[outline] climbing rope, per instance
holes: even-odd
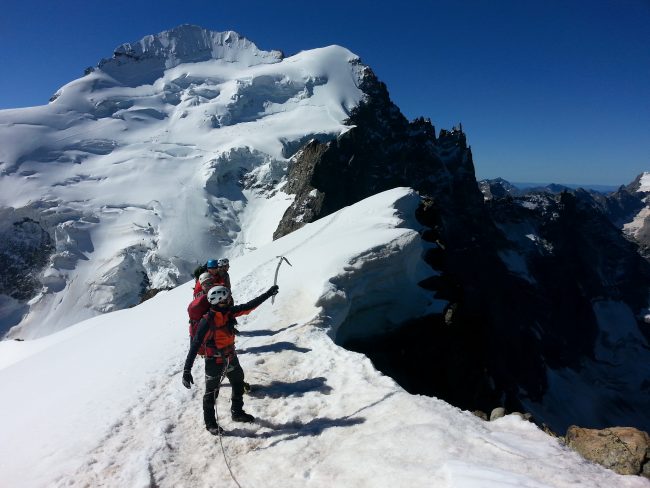
[[[219,419],[218,408],[218,396],[217,394],[221,386],[221,384],[225,378],[230,364],[230,358],[225,358],[226,360],[217,389],[213,390],[216,419],[218,427],[218,435],[221,448],[224,460],[227,467],[229,471],[231,477],[237,486],[237,487],[241,488],[240,484],[234,475],[227,457],[225,451],[222,438],[222,431]]]

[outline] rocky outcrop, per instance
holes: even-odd
[[[618,227],[622,227],[626,223],[631,221],[635,215],[639,213],[645,206],[641,195],[631,192],[627,187],[621,186],[618,190],[606,195],[596,193],[592,193],[591,196],[597,203],[610,220]]]
[[[479,181],[479,187],[486,200],[494,198],[502,198],[508,196],[515,196],[523,194],[519,189],[507,181],[501,178],[483,180]]]
[[[568,430],[566,436],[566,444],[590,461],[600,464],[620,474],[627,475],[640,475],[650,478],[650,436],[645,432],[630,427],[614,427],[601,430],[589,429],[572,426]]]
[[[593,192],[589,196],[593,199],[594,203],[607,217],[615,226],[623,230],[624,235],[634,242],[638,244],[640,254],[650,261],[650,204],[647,200],[648,192],[638,191],[641,174],[635,181],[629,185],[621,187],[614,192],[604,195]]]
[[[293,203],[286,211],[274,235],[278,238],[308,223],[379,192],[399,186],[410,186],[422,193],[439,196],[442,204],[477,206],[482,198],[475,179],[471,151],[467,145],[465,135],[460,127],[450,131],[442,130],[438,138],[430,121],[422,118],[409,122],[390,100],[387,89],[370,70],[366,69],[360,88],[367,94],[366,99],[353,110],[346,124],[353,127],[333,141],[324,143],[313,140],[301,149],[291,162],[285,191],[296,195]]]
[[[576,195],[604,213],[607,218],[617,227],[623,230],[623,234],[638,245],[640,254],[650,261],[650,203],[647,198],[650,194],[645,186],[641,186],[641,180],[644,174],[640,174],[630,185],[620,187],[615,191],[608,194],[603,194],[596,192],[587,192],[583,190],[576,190]]]
[[[26,300],[32,297],[41,284],[36,275],[45,265],[53,249],[53,242],[48,233],[40,223],[28,217],[21,217],[14,212],[14,218],[0,217],[3,227],[0,233],[0,267],[3,271],[0,277],[0,293],[19,300]],[[5,213],[13,211],[13,209],[0,209],[0,212]]]
[[[42,288],[40,273],[47,263],[54,250],[54,241],[48,231],[46,224],[34,219],[34,213],[24,209],[5,208],[0,210],[0,282],[0,337],[6,333],[12,326],[19,322],[26,311],[25,302],[33,297]]]

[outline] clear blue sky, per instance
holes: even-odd
[[[392,98],[407,117],[428,116],[439,130],[461,122],[472,148],[478,178],[503,177],[511,181],[523,181],[617,185],[629,183],[639,173],[650,170],[650,0],[419,0],[405,1],[361,0],[297,1],[137,0],[101,2],[93,0],[4,0],[0,13],[0,109],[44,104],[60,86],[82,75],[83,69],[112,54],[114,47],[187,22],[217,31],[234,30],[254,41],[262,49],[280,49],[288,55],[307,49],[338,43],[356,53],[387,84]]]

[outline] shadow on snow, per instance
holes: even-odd
[[[277,440],[264,448],[272,447],[280,442],[291,440],[305,436],[318,436],[326,429],[334,427],[346,427],[363,423],[366,419],[362,417],[353,418],[343,417],[337,419],[325,418],[316,418],[308,422],[304,423],[297,421],[279,424],[264,420],[258,419],[256,423],[261,427],[265,427],[272,430],[269,432],[257,433],[242,429],[234,429],[230,432],[238,437],[251,438],[270,438],[278,436],[286,436]]]
[[[333,390],[330,386],[326,384],[326,378],[322,377],[317,377],[291,382],[274,381],[269,384],[263,385],[252,385],[252,390],[248,395],[255,398],[262,398],[266,397],[273,398],[284,398],[292,396],[302,396],[306,393],[314,391],[328,395]]]
[[[239,336],[242,337],[250,337],[269,336],[273,336],[285,331],[298,325],[298,323],[294,323],[290,325],[281,329],[276,330],[266,329],[247,331],[240,331]]]
[[[265,353],[269,352],[272,353],[276,353],[281,352],[286,350],[290,350],[303,353],[310,352],[312,349],[299,347],[292,343],[284,341],[262,346],[248,348],[236,351],[239,354],[252,354]]]

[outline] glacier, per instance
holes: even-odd
[[[104,59],[84,76],[61,87],[47,106],[0,111],[0,206],[13,209],[40,223],[52,237],[54,249],[45,265],[31,270],[39,283],[27,304],[16,302],[5,289],[0,300],[0,332],[13,326],[6,337],[18,339],[38,338],[95,315],[136,305],[145,290],[171,288],[188,279],[193,268],[211,257],[233,257],[270,241],[282,214],[294,198],[282,192],[288,162],[299,146],[312,138],[328,141],[345,131],[348,112],[365,97],[358,86],[367,69],[354,54],[338,45],[301,52],[287,58],[277,51],[263,51],[233,31],[218,33],[186,25],[118,47],[111,59]],[[250,225],[263,225],[254,242],[246,237]],[[266,201],[272,201],[273,214],[263,214]],[[17,322],[25,305],[29,311]]]

